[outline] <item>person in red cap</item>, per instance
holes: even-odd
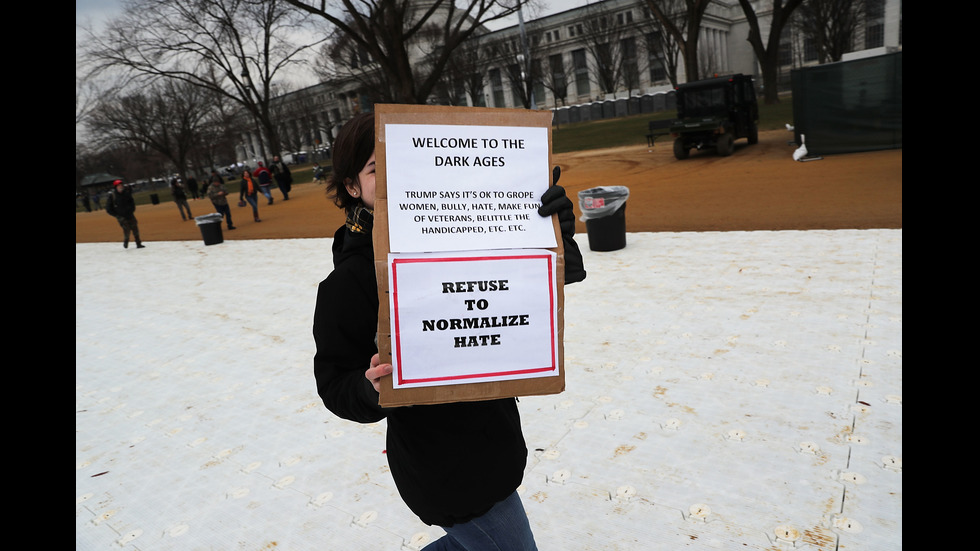
[[[253,171],[253,175],[257,178],[261,193],[265,196],[268,201],[267,205],[272,205],[274,201],[273,197],[271,194],[272,174],[270,170],[264,166],[263,162],[259,161],[257,168]]]
[[[123,230],[124,235],[123,248],[128,248],[131,233],[135,241],[138,248],[144,248],[140,236],[138,226],[138,222],[134,214],[135,210],[135,202],[133,198],[131,189],[124,185],[122,180],[117,179],[113,183],[113,190],[108,194],[106,209],[107,213],[116,218]]]

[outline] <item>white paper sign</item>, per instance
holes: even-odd
[[[551,251],[526,249],[517,251],[485,251],[464,253],[390,254],[388,259],[392,342],[393,387],[404,388],[558,376],[558,334],[555,274],[557,255]]]
[[[385,124],[385,154],[390,252],[432,252],[488,249],[551,248],[557,246],[551,219],[537,214],[541,196],[550,185],[548,128],[539,127]]]

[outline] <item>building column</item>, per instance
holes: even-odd
[[[884,23],[884,46],[887,48],[897,48],[901,46],[899,42],[900,27],[902,19],[902,0],[886,0],[885,4]]]

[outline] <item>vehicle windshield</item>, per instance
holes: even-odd
[[[716,115],[727,115],[727,108],[725,98],[725,87],[717,87],[715,88],[706,88],[685,90],[682,96],[682,105],[678,105],[678,116],[682,118],[711,116]]]

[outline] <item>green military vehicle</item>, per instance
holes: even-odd
[[[677,118],[670,127],[671,136],[675,136],[674,155],[679,161],[688,158],[691,149],[699,150],[713,148],[722,156],[731,155],[734,149],[734,139],[747,138],[749,144],[756,144],[758,140],[758,106],[751,76],[736,74],[681,84],[676,90]]]

